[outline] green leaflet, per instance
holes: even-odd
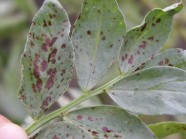
[[[141,65],[141,66],[136,69],[136,71],[139,70],[148,68],[156,66],[171,66],[179,68],[186,70],[186,50],[178,49],[170,49],[166,50],[154,56],[149,60]]]
[[[123,37],[126,29],[123,16],[121,13],[115,0],[84,0],[81,13],[79,19],[76,21],[74,31],[73,29],[72,41],[74,45],[75,53],[75,65],[77,73],[78,80],[80,85],[84,90],[88,90],[94,87],[96,84],[108,69],[114,61],[118,58],[120,47],[123,41]]]
[[[47,126],[38,133],[34,138],[35,139],[93,139],[88,132],[85,131],[81,128],[74,125],[70,123],[62,122],[57,122],[59,123],[55,123],[48,125],[50,126]]]
[[[109,96],[118,104],[124,108],[135,113],[150,115],[165,114],[170,114],[174,115],[181,114],[186,114],[186,71],[184,70],[173,67],[152,67],[154,68],[145,69],[141,71],[135,73],[126,77],[113,86],[109,92]]]
[[[186,123],[170,122],[164,122],[160,123],[154,124],[149,125],[149,127],[155,134],[158,138],[162,138],[168,136],[172,134],[178,133],[182,133],[186,131]]]
[[[68,86],[71,78],[71,73],[73,62],[73,53],[72,44],[69,38],[70,27],[70,23],[66,12],[57,0],[45,0],[44,4],[34,18],[31,28],[29,32],[24,52],[21,61],[23,66],[22,77],[22,84],[19,93],[19,99],[23,101],[27,106],[32,117],[36,118],[53,103],[63,93],[64,93]]]
[[[135,116],[130,114],[124,110],[116,107],[110,106],[95,106],[97,107],[93,107],[85,108],[69,112],[70,113],[64,116],[65,120],[74,124],[81,127],[86,130],[91,134],[93,138],[98,139],[149,139],[156,139],[156,138],[152,133],[145,125],[142,121]]]
[[[120,64],[120,68],[123,73],[131,72],[133,71],[139,66],[155,55],[163,46],[171,30],[173,15],[177,13],[182,9],[183,5],[182,3],[178,3],[173,5],[162,10],[163,9],[155,9],[149,12],[141,25],[127,32],[126,36],[124,38],[124,42],[121,49],[119,62]]]

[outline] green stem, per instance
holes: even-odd
[[[109,82],[100,87],[96,89],[91,91],[92,90],[85,92],[87,93],[82,93],[84,94],[80,97],[74,100],[70,103],[63,107],[47,115],[42,117],[37,120],[31,125],[26,129],[27,134],[29,135],[31,134],[37,129],[48,122],[62,115],[79,104],[89,99],[102,93],[107,92],[107,90],[111,88],[115,83],[119,81],[125,77],[127,76],[125,75],[120,75]]]

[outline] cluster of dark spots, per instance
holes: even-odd
[[[128,54],[124,54],[126,55],[122,56],[122,61],[124,62],[127,58],[128,60]]]
[[[33,47],[35,46],[33,42],[31,40],[30,42],[30,46]]]
[[[52,50],[48,57],[48,63],[51,62],[53,63],[54,62],[57,51],[56,47],[55,49]]]
[[[41,108],[44,109],[48,106],[51,101],[51,96],[46,97],[44,100],[43,100]]]
[[[143,40],[139,46],[139,48],[145,49],[147,44],[148,43],[144,41]]]
[[[65,68],[64,70],[63,68],[62,71],[60,75],[63,76],[66,72]]]
[[[76,119],[77,117],[77,120],[82,120],[83,118],[83,116],[81,115],[77,115]]]
[[[47,24],[45,20],[43,20],[43,27],[47,27]]]
[[[145,29],[147,25],[147,23],[146,23],[141,27],[140,31],[143,32]]]
[[[49,69],[47,72],[47,74],[49,77],[46,83],[45,88],[48,90],[50,90],[52,87],[54,83],[55,77],[57,72],[56,68],[52,68],[54,69]]]
[[[155,40],[154,39],[154,37],[153,36],[146,38],[151,41]]]
[[[145,63],[142,63],[139,67],[135,69],[135,72],[140,70],[144,68]]]
[[[109,129],[106,127],[102,127],[102,131],[109,133],[114,131]]]
[[[94,137],[98,137],[99,133],[95,131],[92,131],[91,133]]]
[[[168,65],[169,63],[169,59],[165,58],[165,59],[159,62],[158,61],[158,65]]]
[[[62,44],[61,48],[63,49],[66,48],[66,44]]]
[[[156,23],[160,23],[161,21],[161,19],[159,17],[156,21]]]
[[[87,32],[88,37],[89,36],[91,35],[91,31],[89,29]]]
[[[128,61],[129,64],[132,64],[133,62],[133,55],[130,55],[130,57]]]
[[[155,26],[157,24],[153,23],[152,22],[152,26]]]

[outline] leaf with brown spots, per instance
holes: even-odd
[[[178,49],[169,49],[167,50],[166,50],[153,56],[146,62],[136,69],[136,71],[139,70],[156,66],[171,66],[179,68],[186,70],[186,50]]]
[[[109,91],[109,95],[117,104],[125,109],[134,113],[148,115],[156,115],[169,114],[171,115],[186,114],[186,70],[183,70],[175,67],[161,66],[160,67],[156,67],[145,69],[127,76],[114,85]]]
[[[80,127],[74,125],[70,123],[62,122],[56,122],[58,123],[54,123],[47,126],[38,133],[34,138],[35,139],[93,139],[89,133]]]
[[[141,25],[130,30],[129,30],[124,38],[124,42],[121,49],[119,62],[120,64],[120,68],[123,73],[131,72],[135,71],[137,67],[148,60],[160,50],[163,46],[170,33],[172,25],[173,16],[177,13],[182,9],[183,5],[182,3],[178,3],[164,9],[155,9],[149,12]]]
[[[177,133],[185,133],[186,131],[186,123],[176,122],[160,122],[162,123],[153,124],[149,125],[149,127],[155,134],[158,138],[163,138],[170,135]]]
[[[142,121],[135,116],[120,108],[111,106],[98,106],[94,107],[90,107],[77,110],[69,112],[64,118],[66,120],[76,125],[81,127],[86,130],[91,134],[93,138],[100,139],[156,139],[156,138],[150,130],[145,125]]]
[[[84,0],[84,3],[82,9],[80,18],[76,21],[74,30],[73,31],[72,40],[74,45],[75,53],[75,65],[77,73],[78,80],[80,85],[84,90],[88,90],[93,88],[115,60],[118,58],[120,48],[123,41],[123,37],[125,33],[126,27],[125,28],[124,18],[118,7],[117,1],[113,0]]]
[[[45,0],[44,4],[34,18],[33,23],[29,32],[24,52],[23,51],[22,62],[23,67],[22,74],[22,84],[19,93],[19,97],[27,106],[32,117],[35,118],[39,117],[43,112],[45,110],[58,99],[59,96],[65,92],[68,87],[71,78],[71,74],[73,62],[73,51],[72,44],[69,38],[70,27],[70,23],[66,12],[57,0]]]

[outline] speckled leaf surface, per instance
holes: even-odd
[[[149,59],[151,59],[163,46],[171,30],[173,15],[177,13],[181,10],[183,6],[181,3],[178,3],[164,9],[155,9],[149,12],[141,25],[133,29],[129,30],[124,38],[124,42],[121,48],[120,56],[119,60],[121,71],[125,73],[134,71],[136,68],[145,62]]]
[[[34,18],[31,28],[28,35],[26,45],[23,53],[21,62],[23,66],[22,75],[22,84],[19,93],[19,97],[27,106],[32,117],[36,118],[58,98],[67,88],[69,84],[71,77],[71,73],[73,62],[73,53],[72,44],[69,38],[70,27],[70,23],[66,12],[57,0],[45,0],[44,4]]]
[[[149,125],[149,127],[155,134],[158,138],[162,138],[176,133],[185,133],[186,127],[186,123],[172,122],[164,122],[160,123],[154,124]]]
[[[80,109],[71,112],[64,118],[76,125],[80,126],[85,129],[96,139],[156,139],[152,133],[142,122],[142,121],[135,116],[130,114],[124,110],[117,107],[109,106],[95,106],[97,107],[92,107]]]
[[[149,60],[141,65],[141,66],[136,69],[136,71],[139,70],[156,66],[171,66],[179,68],[186,70],[186,50],[178,49],[169,49],[164,51],[160,53],[159,53],[154,56]]]
[[[123,41],[123,37],[126,29],[123,16],[118,8],[118,6],[115,0],[84,0],[82,10],[79,19],[76,21],[74,31],[73,29],[72,41],[74,45],[75,53],[75,65],[77,73],[78,80],[80,85],[84,90],[88,90],[94,87],[96,84],[115,60],[118,58],[119,52]]]
[[[186,71],[184,70],[173,67],[165,67],[161,66],[163,67],[155,67],[143,70],[130,75],[123,79],[113,86],[109,92],[109,96],[119,105],[124,108],[135,113],[148,115],[167,114],[177,115],[178,114],[186,114]]]
[[[34,139],[93,139],[89,133],[81,128],[70,123],[62,122],[57,122],[59,123],[55,123],[50,125],[46,127],[40,132],[38,133]]]

